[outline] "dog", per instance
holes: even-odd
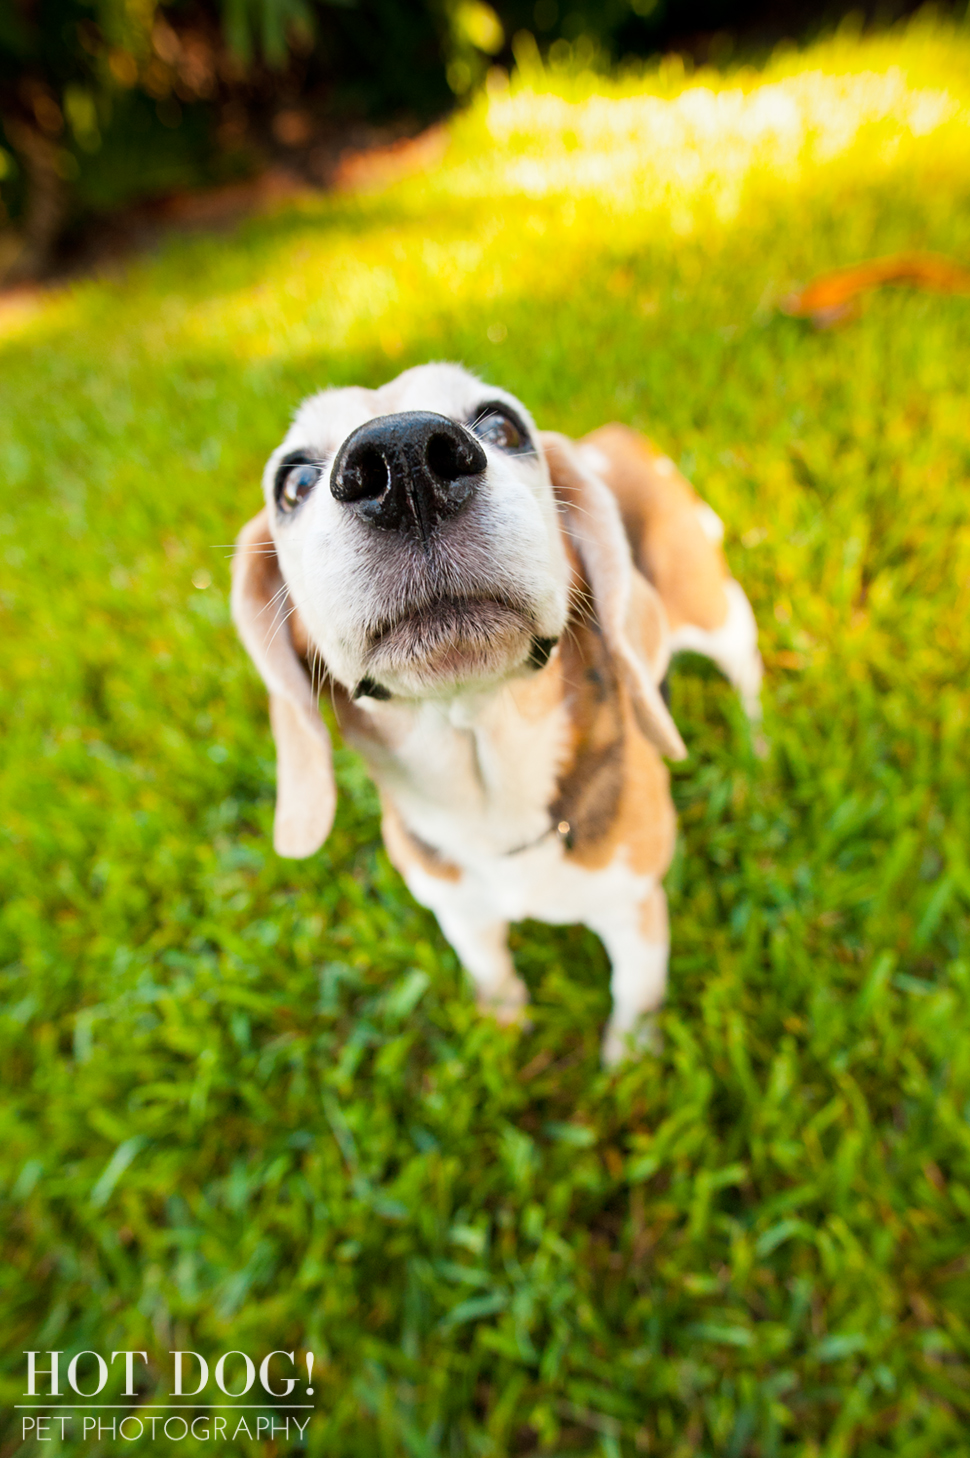
[[[661,691],[671,654],[685,648],[708,655],[736,686],[752,719],[758,716],[761,669],[754,615],[720,550],[721,522],[663,453],[624,425],[608,425],[577,443],[538,428],[522,402],[456,365],[440,363],[410,369],[379,389],[333,388],[306,399],[264,471],[265,508],[240,532],[233,564],[232,611],[237,629],[267,687],[278,765],[273,845],[281,856],[308,857],[327,840],[336,802],[329,736],[317,703],[329,693],[341,734],[363,757],[380,792],[384,846],[415,898],[432,911],[475,985],[480,1005],[505,1024],[522,1018],[528,994],[506,946],[509,922],[531,917],[554,924],[583,923],[601,936],[611,963],[612,1012],[601,1045],[607,1066],[652,1040],[651,1016],[664,998],[670,947],[663,881],[675,844],[675,816],[664,757],[680,760],[687,752]]]

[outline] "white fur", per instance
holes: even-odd
[[[716,544],[722,543],[724,536],[724,524],[716,512],[706,502],[699,502],[695,509],[702,529],[710,541]]]
[[[671,634],[671,652],[690,651],[709,656],[738,691],[747,714],[754,723],[761,720],[760,694],[762,678],[762,663],[757,647],[757,625],[747,596],[737,581],[730,579],[723,585],[728,601],[728,614],[722,626],[713,632],[688,624],[681,625]]]
[[[615,916],[608,924],[598,928],[611,961],[611,989],[614,1009],[604,1032],[602,1050],[604,1064],[615,1064],[624,1056],[632,1037],[642,1047],[656,1049],[656,1032],[648,1017],[661,1005],[666,989],[669,952],[669,935],[651,942],[645,938],[637,921],[632,921],[628,910]],[[662,920],[666,928],[666,902],[663,890],[658,886],[653,893],[662,907]]]
[[[416,704],[367,702],[366,708],[386,740],[395,746],[382,750],[378,761],[370,742],[360,742],[410,830],[456,864],[471,867],[496,858],[504,865],[509,851],[532,842],[549,827],[548,805],[555,798],[557,773],[563,760],[569,724],[563,702],[540,720],[523,714],[514,685],[493,690]]]
[[[610,460],[599,447],[588,443],[581,443],[577,449],[577,453],[591,469],[605,478],[609,476],[611,468]]]
[[[515,972],[506,946],[509,922],[532,918],[551,924],[584,924],[603,938],[612,966],[613,1012],[604,1044],[604,1061],[615,1063],[625,1051],[625,1036],[633,1031],[640,1015],[658,1008],[666,986],[668,942],[649,942],[638,929],[638,910],[651,895],[664,896],[654,877],[633,873],[622,850],[601,870],[587,870],[566,857],[561,840],[554,834],[513,856],[471,856],[464,861],[464,874],[459,881],[444,880],[415,866],[407,875],[407,884],[417,900],[432,910],[477,986],[480,1002],[503,1020],[511,1020],[528,999],[525,988]]]

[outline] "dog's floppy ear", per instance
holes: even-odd
[[[240,636],[269,690],[270,718],[277,751],[277,793],[273,840],[278,855],[300,859],[317,851],[327,838],[334,818],[336,795],[330,738],[319,712],[310,679],[294,649],[286,620],[290,608],[269,527],[268,515],[265,509],[244,527],[238,538],[232,565],[231,613]]]
[[[547,431],[540,436],[556,497],[565,513],[568,530],[580,558],[593,597],[597,618],[607,645],[621,671],[641,730],[669,759],[683,759],[688,755],[685,746],[656,685],[667,666],[669,632],[663,607],[654,588],[635,568],[616,501],[606,484],[587,467],[569,439]]]

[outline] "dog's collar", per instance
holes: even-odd
[[[573,849],[573,828],[568,820],[559,820],[549,826],[534,840],[500,853],[504,857],[512,857],[523,853],[538,846],[554,835],[566,850]],[[431,861],[438,869],[452,867],[453,863],[437,848],[419,836],[402,822],[400,827],[417,851]]]
[[[536,847],[553,835],[557,837],[560,844],[568,850],[573,848],[572,826],[568,820],[561,820],[551,825],[535,839],[502,853],[506,856],[514,856]]]

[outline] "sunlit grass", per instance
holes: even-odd
[[[3,1397],[18,1402],[24,1350],[314,1349],[320,1372],[312,1451],[330,1455],[569,1453],[608,1455],[964,1455],[970,1338],[970,975],[967,760],[970,552],[970,300],[885,290],[842,332],[818,335],[775,309],[792,284],[871,255],[930,248],[970,262],[970,36],[923,19],[883,38],[841,37],[726,74],[665,65],[611,79],[529,62],[456,121],[441,165],[376,193],[302,200],[225,238],[177,240],[124,273],[0,310],[0,658],[4,673],[0,941],[0,1207]],[[457,358],[523,396],[543,424],[578,433],[614,417],[651,431],[728,522],[727,552],[756,605],[767,662],[768,760],[753,759],[733,698],[695,661],[674,672],[673,702],[692,754],[674,778],[683,834],[669,882],[675,952],[663,1058],[610,1079],[597,1066],[598,1030],[607,1006],[605,961],[593,937],[532,926],[517,931],[517,956],[535,995],[535,1027],[516,1041],[479,1020],[435,923],[410,902],[379,848],[375,799],[354,758],[340,751],[341,806],[332,842],[308,864],[279,862],[270,850],[273,773],[264,695],[227,622],[228,544],[259,502],[258,472],[301,396],[325,383],[375,382],[429,357]]]

